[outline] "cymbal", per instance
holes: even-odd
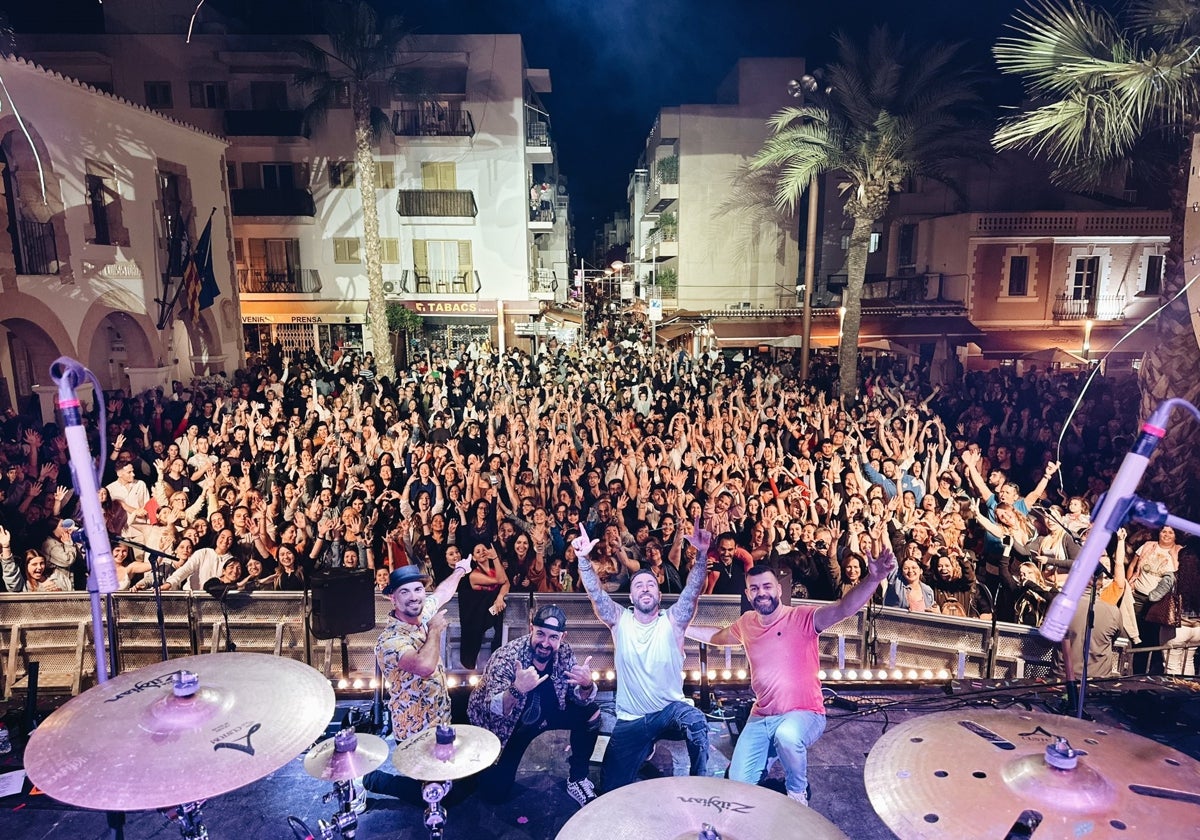
[[[678,776],[647,780],[624,786],[601,796],[578,811],[561,829],[555,840],[608,840],[634,837],[649,840],[696,840],[705,824],[711,825],[723,840],[763,840],[767,838],[803,837],[807,840],[848,840],[845,834],[820,814],[768,788],[707,776]]]
[[[433,752],[437,729],[431,728],[397,745],[392,756],[392,762],[399,771],[410,778],[425,781],[451,781],[469,776],[492,765],[501,752],[501,745],[497,736],[485,728],[457,724],[452,727],[455,731],[454,752],[452,758],[444,761],[434,757]]]
[[[340,733],[317,744],[309,751],[304,760],[304,770],[314,778],[332,781],[343,781],[363,776],[381,766],[387,760],[388,746],[383,738],[365,733],[358,733],[348,730],[352,737],[348,738]]]
[[[52,713],[31,736],[25,754],[26,771],[33,783],[53,798],[75,806],[110,811],[153,810],[210,798],[264,777],[300,754],[322,733],[334,710],[334,694],[328,679],[300,661],[255,653],[216,653],[171,660],[119,675],[77,696]],[[192,696],[176,696],[176,674],[182,671],[196,675]]]
[[[872,805],[884,822],[903,840],[918,838],[1006,837],[1017,821],[1041,817],[1033,836],[1039,840],[1157,836],[1169,827],[1176,836],[1200,837],[1196,806],[1200,796],[1200,765],[1187,755],[1124,730],[1078,719],[1038,713],[973,709],[926,715],[903,723],[880,738],[870,751],[865,768],[865,783]],[[1078,754],[1074,769],[1056,769],[1047,763],[1047,747],[1064,737]]]

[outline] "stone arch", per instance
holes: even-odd
[[[162,364],[159,341],[146,316],[108,308],[101,305],[93,305],[86,318],[80,332],[81,351],[86,349],[86,366],[91,369],[105,390],[123,389],[128,395],[130,389],[129,378],[125,371],[126,367],[149,368]]]
[[[53,384],[49,374],[50,365],[61,356],[74,357],[74,345],[66,330],[50,308],[29,296],[20,293],[0,295],[0,304],[6,312],[20,312],[21,316],[1,319],[3,350],[5,375],[12,377],[5,398],[21,411],[32,410],[35,415],[41,410],[33,386]]]

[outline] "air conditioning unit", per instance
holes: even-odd
[[[384,280],[382,285],[384,294],[387,295],[394,295],[398,294],[398,285],[396,281],[390,280]]]

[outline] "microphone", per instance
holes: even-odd
[[[1166,432],[1160,425],[1153,425],[1151,421],[1158,421],[1163,412],[1161,408],[1141,427],[1141,433],[1131,450],[1125,457],[1107,492],[1102,499],[1085,542],[1071,567],[1067,581],[1061,592],[1053,601],[1040,628],[1041,634],[1049,640],[1057,642],[1063,640],[1086,586],[1091,583],[1100,558],[1105,551],[1112,534],[1123,525],[1129,509],[1135,498],[1135,492],[1144,474],[1150,457]]]
[[[68,445],[70,467],[82,514],[84,527],[91,552],[91,566],[98,593],[107,594],[119,591],[120,585],[98,494],[97,480],[79,402],[74,390],[86,379],[87,371],[80,363],[67,357],[60,357],[50,366],[50,375],[58,386],[57,402],[63,418],[64,428],[63,432]]]

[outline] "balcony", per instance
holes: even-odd
[[[470,270],[462,271],[455,269],[433,269],[423,268],[419,270],[405,270],[402,285],[402,291],[407,294],[411,293],[422,294],[478,294],[481,288],[481,282],[477,271]]]
[[[425,109],[402,109],[393,112],[392,123],[393,133],[398,136],[441,136],[472,137],[475,133],[475,127],[470,112],[465,110],[448,110],[436,112]]]
[[[29,219],[19,219],[16,226],[17,240],[14,244],[14,255],[17,275],[51,275],[59,273],[59,264],[53,226],[49,221],[44,223]]]
[[[419,216],[430,217],[477,217],[478,210],[472,190],[399,190],[397,203],[397,211],[400,216],[407,217]]]
[[[655,215],[659,214],[679,198],[678,178],[676,169],[673,177],[669,174],[665,177],[657,173],[650,181],[645,207],[646,215]]]
[[[1125,316],[1126,299],[1124,295],[1102,295],[1091,297],[1076,297],[1072,292],[1057,294],[1054,305],[1053,316],[1055,321],[1074,321],[1091,319],[1098,320],[1122,320]]]
[[[553,152],[551,140],[549,119],[548,115],[538,109],[526,104],[525,109],[526,137],[526,156],[530,163],[548,164],[553,162]]]
[[[889,277],[879,274],[869,274],[865,277],[862,296],[863,311],[882,312],[904,309],[913,311],[960,312],[965,309],[965,278],[949,276],[938,273],[927,273],[914,276]],[[837,306],[847,284],[847,274],[828,274],[824,286],[818,281],[813,291],[813,305],[817,307]]]
[[[1064,235],[1156,235],[1169,236],[1170,220],[1169,213],[1152,211],[1111,211],[1107,212],[1042,212],[971,214],[970,232],[977,235],[992,236]]]
[[[678,244],[677,231],[673,229],[664,230],[660,228],[655,230],[648,236],[643,249],[643,260],[648,261],[660,261],[673,258],[678,256]]]
[[[281,269],[251,267],[236,269],[240,293],[279,294],[315,293],[321,291],[321,283],[318,271],[314,269],[291,268]]]
[[[315,208],[312,193],[306,189],[235,189],[230,191],[233,216],[292,216],[315,217]]]
[[[531,271],[529,293],[537,300],[555,300],[558,284],[557,277],[552,269],[539,268]]]
[[[303,112],[298,110],[225,110],[225,135],[230,136],[303,137],[307,137],[303,117]]]

